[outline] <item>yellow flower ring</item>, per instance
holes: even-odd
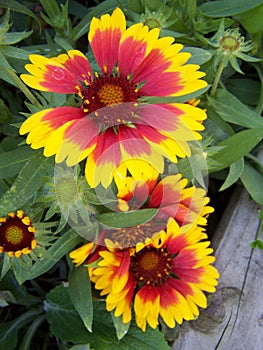
[[[64,106],[42,110],[34,114],[25,121],[20,130],[21,135],[28,133],[27,142],[33,149],[44,148],[44,156],[56,155],[57,164],[66,160],[67,166],[73,166],[87,158],[85,173],[90,186],[95,187],[100,183],[105,187],[109,186],[113,177],[113,170],[123,161],[130,159],[143,159],[153,164],[158,171],[162,173],[164,165],[163,156],[176,163],[178,157],[190,156],[188,141],[201,139],[199,132],[204,129],[202,122],[207,116],[204,110],[186,103],[164,103],[148,104],[143,102],[143,98],[151,96],[158,97],[169,97],[186,95],[205,87],[207,83],[201,79],[205,74],[199,71],[199,65],[185,64],[190,57],[189,53],[181,52],[183,45],[175,43],[172,37],[159,38],[159,29],[150,29],[141,23],[133,25],[126,30],[126,18],[120,9],[116,7],[111,16],[107,14],[99,18],[93,18],[90,25],[89,42],[100,71],[99,73],[93,72],[90,63],[84,54],[76,50],[71,50],[66,54],[61,54],[56,57],[49,58],[38,55],[29,55],[30,63],[24,67],[31,74],[22,74],[21,79],[29,86],[38,90],[66,94],[75,94],[77,107]]]
[[[12,212],[9,213],[7,217],[0,217],[0,253],[7,253],[11,257],[19,257],[24,254],[29,254],[36,246],[35,232],[35,228],[31,224],[30,218],[24,214],[23,210],[18,210],[16,214]]]

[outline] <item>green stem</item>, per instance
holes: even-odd
[[[256,240],[259,240],[263,231],[263,221],[262,219],[260,225],[257,235]]]
[[[216,75],[213,83],[211,88],[210,95],[211,97],[214,96],[215,93],[217,89],[218,85],[220,81],[221,76],[224,69],[227,65],[228,60],[228,56],[224,56],[220,64],[216,73]]]
[[[259,78],[261,82],[261,87],[260,94],[257,106],[256,106],[254,111],[259,114],[261,114],[263,110],[263,77],[262,66],[259,64],[254,64],[253,66],[257,71]]]

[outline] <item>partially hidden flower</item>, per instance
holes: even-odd
[[[19,258],[22,254],[30,254],[31,251],[36,248],[35,229],[32,225],[29,217],[21,210],[17,210],[17,213],[11,212],[5,217],[0,217],[0,253],[7,253],[9,257],[15,257]]]
[[[261,59],[247,54],[248,52],[252,52],[255,47],[254,41],[250,40],[245,41],[245,37],[242,36],[238,27],[231,29],[225,29],[224,20],[222,20],[219,26],[218,30],[215,34],[211,39],[203,38],[204,41],[211,46],[217,49],[215,59],[215,64],[216,66],[220,63],[223,58],[225,62],[226,67],[229,61],[233,69],[242,74],[243,74],[241,69],[239,60],[250,62],[257,62],[261,61]]]
[[[77,267],[84,263],[87,258],[92,252],[95,246],[94,242],[89,242],[76,249],[69,254],[69,256],[76,267]]]
[[[94,283],[96,289],[101,291],[101,295],[106,297],[106,307],[108,311],[114,311],[115,317],[121,317],[124,323],[130,322],[132,318],[132,310],[134,308],[136,323],[145,332],[147,323],[153,328],[157,328],[160,316],[169,327],[174,327],[176,323],[180,324],[185,320],[192,320],[199,315],[199,307],[206,308],[207,300],[204,292],[215,292],[215,288],[219,275],[216,269],[211,265],[215,259],[212,255],[213,249],[209,248],[210,242],[205,240],[207,236],[203,228],[194,225],[188,232],[183,232],[175,220],[171,218],[166,229],[155,233],[151,238],[147,238],[144,243],[135,247],[120,249],[112,239],[105,238],[106,247],[98,252],[99,259],[95,268],[89,268],[90,278]],[[132,235],[132,230],[128,233]]]
[[[73,166],[87,158],[85,173],[90,186],[95,187],[100,183],[105,187],[109,186],[113,177],[113,170],[123,161],[133,158],[148,160],[162,173],[164,165],[163,156],[176,163],[178,157],[189,156],[191,152],[187,141],[201,139],[199,132],[204,129],[202,122],[206,117],[206,112],[195,106],[184,103],[146,103],[147,98],[154,97],[159,98],[181,96],[194,92],[208,85],[201,79],[204,75],[196,64],[185,64],[191,55],[186,52],[181,52],[183,45],[175,43],[172,37],[159,38],[159,28],[150,29],[141,23],[136,24],[127,29],[125,17],[120,9],[116,8],[111,15],[103,15],[100,19],[93,18],[90,25],[89,42],[100,71],[99,73],[93,71],[89,62],[84,54],[76,50],[50,58],[37,55],[29,55],[31,63],[25,67],[30,74],[22,74],[21,79],[32,88],[44,91],[66,94],[76,94],[76,106],[64,106],[42,110],[34,114],[25,121],[20,130],[21,135],[28,133],[27,142],[33,149],[44,148],[44,155],[48,157],[56,154],[56,162],[60,163],[65,160],[68,166]]]
[[[215,210],[208,205],[209,199],[206,195],[206,191],[202,188],[194,186],[187,187],[189,181],[180,174],[165,176],[159,180],[157,171],[149,164],[146,164],[140,168],[134,166],[135,171],[128,174],[126,167],[121,165],[114,171],[114,178],[118,191],[117,195],[118,201],[117,209],[121,211],[138,210],[148,208],[156,208],[158,211],[153,220],[158,221],[163,221],[166,226],[167,221],[170,217],[174,218],[179,226],[185,231],[192,225],[207,225],[207,216]],[[131,162],[136,162],[136,160],[131,160]]]

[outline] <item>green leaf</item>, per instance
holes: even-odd
[[[77,344],[80,343],[89,343],[89,333],[83,324],[76,310],[73,305],[69,295],[68,288],[61,285],[56,287],[48,293],[45,301],[44,302],[44,307],[46,314],[47,319],[50,324],[50,329],[53,334],[57,337],[63,340],[70,341]]]
[[[182,50],[181,52],[187,52],[191,53],[191,57],[190,58],[187,62],[187,64],[196,64],[201,65],[205,63],[211,59],[212,58],[212,54],[206,50],[199,48],[193,47],[189,47],[185,46]]]
[[[244,158],[240,158],[240,160],[230,165],[230,169],[228,175],[225,180],[223,184],[220,188],[219,191],[222,191],[228,188],[236,182],[237,182],[241,175],[243,171],[244,167]]]
[[[73,48],[68,42],[66,39],[59,37],[55,37],[54,41],[66,51],[73,50]]]
[[[225,121],[248,128],[263,128],[263,117],[262,117],[249,108],[233,95],[227,91],[223,89],[218,89],[214,98],[208,97],[208,99],[210,104],[214,109]]]
[[[223,120],[221,116],[217,113],[209,106],[207,108],[207,113],[208,117],[204,122],[205,130],[204,132],[213,142],[215,144],[221,141],[234,134],[234,132],[232,128],[228,123]]]
[[[51,269],[65,254],[67,254],[76,247],[76,245],[84,240],[72,230],[69,230],[60,237],[51,247],[48,252],[52,258],[48,259],[38,260],[32,267],[30,271],[26,271],[20,278],[19,283],[21,284],[28,280],[33,279],[37,277]]]
[[[2,323],[1,325],[0,332],[0,349],[4,349],[13,350],[17,349],[18,333],[19,330],[25,326],[34,319],[37,313],[36,311],[28,311],[18,317],[14,320],[6,323]]]
[[[61,15],[59,5],[58,7],[57,1],[51,0],[40,0],[40,2],[43,7],[48,15],[51,19]]]
[[[258,240],[253,240],[255,241],[251,242],[250,247],[252,248],[256,248],[256,247],[260,249],[261,250],[263,250],[263,242],[261,240],[257,239]]]
[[[142,210],[137,210],[125,212],[116,212],[106,213],[98,215],[95,216],[96,220],[97,220],[104,225],[111,227],[118,228],[122,228],[136,226],[140,224],[145,223],[149,221],[154,218],[154,217],[157,213],[158,209],[140,209]]]
[[[31,295],[29,294],[24,286],[19,285],[12,271],[10,271],[2,278],[0,286],[0,290],[7,290],[11,292],[14,298],[15,298],[14,303],[22,305],[29,306],[37,302],[39,302],[39,298]]]
[[[207,2],[201,5],[200,8],[201,10],[206,16],[211,17],[226,17],[242,13],[254,8],[261,4],[262,4],[262,0],[249,0],[251,1],[243,0],[222,0],[220,1],[213,1]]]
[[[18,47],[9,46],[5,45],[1,45],[0,48],[0,49],[4,54],[6,56],[16,59],[24,60],[28,60],[29,52],[25,50],[17,48]]]
[[[80,345],[74,345],[74,346],[69,348],[69,350],[91,350],[89,344],[82,344]]]
[[[255,8],[240,14],[236,16],[236,18],[248,32],[254,34],[263,31],[263,23],[262,19],[263,13],[263,5],[261,0],[261,4]]]
[[[21,169],[25,164],[25,163],[31,159],[33,154],[34,156],[34,151],[30,148],[26,146],[22,146],[17,149],[7,152],[0,154],[0,178],[7,178],[12,176],[18,174]]]
[[[42,178],[45,174],[45,158],[33,157],[26,164],[22,169],[11,187],[4,195],[1,199],[0,204],[0,216],[5,216],[9,212],[22,208],[24,204],[28,202],[31,198],[35,194],[42,184]]]
[[[150,350],[169,350],[170,348],[164,339],[163,333],[158,330],[159,329],[154,330],[147,326],[146,332],[142,332],[132,321],[130,326],[129,331],[125,337],[118,341],[115,335],[115,330],[112,323],[111,316],[109,312],[105,311],[105,303],[101,302],[96,302],[98,303],[94,303],[94,330],[92,334],[90,334],[90,344],[91,348],[107,350]]]
[[[242,102],[245,104],[250,105],[257,105],[259,99],[260,93],[261,84],[258,81],[250,79],[243,78],[241,79],[228,79],[226,83],[226,86],[229,92],[233,94],[238,98],[237,103]],[[247,106],[244,107],[247,108]]]
[[[33,12],[28,9],[29,8],[25,6],[18,2],[14,0],[10,0],[6,1],[7,0],[0,0],[0,7],[1,7],[5,8],[10,9],[13,11],[25,14],[33,18],[37,21],[38,24],[40,24],[38,19]]]
[[[210,89],[210,86],[209,85],[204,88],[202,88],[196,91],[195,92],[180,96],[158,97],[160,96],[145,96],[141,98],[141,101],[147,103],[151,104],[166,103],[183,103],[192,99],[200,96],[206,92]]]
[[[261,174],[249,164],[245,162],[244,170],[241,176],[241,180],[244,186],[247,190],[252,198],[258,203],[263,206],[263,192],[262,190],[263,178],[262,174]]]
[[[10,259],[8,255],[9,254],[4,254],[4,255],[1,262],[1,268],[0,281],[1,281],[10,269]]]
[[[61,285],[56,287],[48,293],[44,305],[47,318],[50,324],[51,332],[57,337],[65,341],[72,342],[76,344],[89,344],[91,349],[102,350],[150,350],[169,350],[170,348],[167,344],[162,333],[157,329],[155,330],[148,328],[144,333],[132,322],[129,332],[122,340],[117,340],[115,333],[115,329],[113,325],[110,313],[105,310],[105,303],[101,301],[94,302],[94,312],[93,333],[88,332],[84,326],[73,305],[69,296],[68,288]]]
[[[2,50],[0,50],[0,57],[1,61],[0,62],[0,66],[3,70],[3,68],[9,69],[13,69],[12,68],[2,52]]]
[[[11,114],[8,108],[5,103],[1,98],[0,101],[0,124],[6,124],[10,122],[11,120]]]
[[[90,281],[87,267],[82,266],[75,269],[69,273],[69,294],[72,302],[74,306],[81,318],[86,328],[92,333],[93,309],[92,297]]]
[[[241,158],[248,154],[260,141],[263,137],[263,128],[261,129],[252,129],[246,130],[239,132],[225,140],[218,143],[217,146],[221,147],[224,146],[224,148],[222,149],[213,156],[212,159],[222,165],[215,169],[210,169],[211,172],[220,170],[225,168],[229,166],[237,161]]]
[[[130,322],[128,323],[123,323],[122,318],[122,316],[116,317],[114,316],[114,312],[111,312],[112,319],[114,326],[116,330],[116,335],[118,340],[121,340],[128,332],[130,326]]]
[[[27,328],[27,330],[19,346],[19,350],[26,350],[30,349],[32,341],[33,338],[35,334],[40,326],[46,319],[45,315],[40,315],[36,318],[35,318],[31,325]]]
[[[9,305],[10,303],[14,303],[15,300],[14,297],[10,291],[0,291],[0,307],[5,307]]]
[[[22,32],[6,33],[1,39],[0,45],[12,45],[17,43],[29,37],[33,32],[34,31],[29,31],[31,32]]]

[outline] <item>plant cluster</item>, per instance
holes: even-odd
[[[258,157],[262,149],[263,128],[262,1],[144,0],[67,1],[49,0],[30,1],[0,0],[0,304],[1,308],[0,349],[134,349],[169,349],[180,329],[183,320],[194,320],[207,305],[206,293],[214,293],[220,275],[212,264],[215,259],[209,246],[213,231],[209,227],[210,219],[220,211],[217,199],[237,185],[243,186],[255,202],[263,206],[263,167]],[[262,249],[261,226],[257,238],[248,249]],[[170,327],[175,330],[171,337]],[[210,207],[207,190],[211,198]]]

